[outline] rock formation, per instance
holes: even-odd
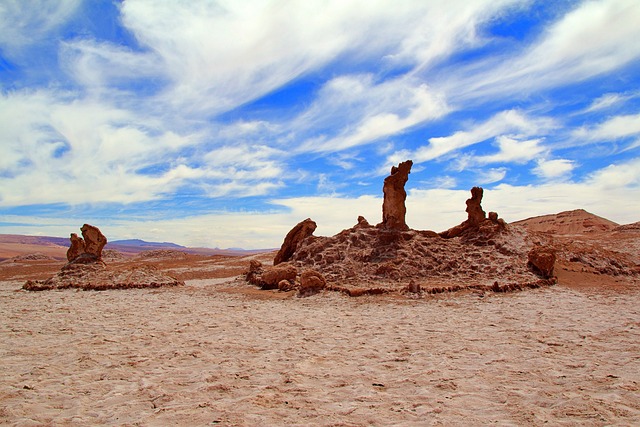
[[[300,279],[300,289],[299,287],[298,297],[307,297],[315,294],[323,290],[326,285],[326,281],[322,274],[317,271],[312,269],[309,269],[302,272]]]
[[[312,294],[322,289],[342,292],[350,296],[385,294],[393,292],[404,293],[420,298],[428,294],[469,290],[503,292],[554,284],[553,263],[539,252],[537,257],[530,258],[529,251],[540,239],[532,237],[522,227],[510,227],[492,211],[487,217],[481,205],[483,189],[475,186],[471,191],[471,198],[466,201],[467,218],[463,223],[440,234],[426,230],[412,230],[406,225],[405,188],[413,161],[409,160],[392,168],[391,173],[384,181],[383,221],[373,228],[364,217],[359,216],[356,225],[331,237],[312,236],[317,224],[309,219],[297,225],[290,231],[274,261],[276,265],[285,262],[286,268],[303,272],[295,282],[252,261],[247,277],[249,282],[264,288],[286,290],[299,288],[299,296]]]
[[[293,265],[286,263],[282,263],[276,266],[266,267],[260,262],[252,259],[250,262],[249,270],[246,275],[246,280],[252,284],[260,287],[264,290],[274,289],[289,290],[294,288],[297,275],[297,270]],[[282,283],[286,281],[289,285]]]
[[[408,179],[413,162],[410,159],[392,168],[389,176],[385,178],[383,186],[383,204],[382,208],[383,214],[382,223],[378,225],[383,229],[403,231],[410,229],[405,222],[406,210],[405,202],[407,195],[404,187]]]
[[[460,236],[468,230],[473,229],[474,231],[484,227],[482,226],[490,226],[495,225],[502,228],[506,227],[506,222],[503,220],[498,218],[498,214],[495,212],[490,212],[488,219],[486,216],[481,204],[483,196],[483,189],[480,187],[473,187],[471,190],[471,198],[466,200],[466,211],[469,217],[464,222],[443,232],[439,233],[441,237],[448,238],[452,238]]]
[[[296,250],[300,242],[312,235],[317,227],[316,223],[309,218],[308,218],[293,227],[286,236],[282,245],[279,251],[274,258],[274,265],[276,265],[288,261]]]
[[[544,278],[550,278],[553,276],[556,259],[556,253],[554,249],[547,246],[536,245],[528,252],[528,264],[533,270]]]
[[[184,285],[184,282],[178,280],[159,271],[154,267],[146,265],[111,269],[104,262],[102,258],[102,250],[108,241],[98,228],[85,223],[81,229],[83,238],[79,238],[75,232],[70,235],[70,247],[67,252],[68,263],[64,266],[58,274],[44,281],[28,281],[24,284],[23,289],[33,291],[73,288],[88,290],[98,290],[132,288],[140,288]]]
[[[73,261],[85,252],[85,243],[83,238],[78,237],[77,233],[71,233],[70,238],[70,247],[68,250],[66,255],[69,262]]]
[[[107,243],[107,239],[97,227],[88,224],[84,224],[81,229],[82,234],[85,244],[85,253],[91,256],[96,258],[97,260],[101,260],[102,252],[103,248]]]
[[[102,258],[102,250],[107,243],[107,239],[97,227],[85,223],[81,228],[82,236],[80,239],[76,233],[72,233],[70,237],[70,247],[67,252],[67,258],[70,263],[77,263],[84,264],[96,262],[101,262]]]

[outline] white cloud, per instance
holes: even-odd
[[[550,160],[546,159],[541,159],[537,161],[537,166],[533,169],[533,173],[540,177],[548,180],[566,178],[568,175],[576,166],[574,161],[566,159],[554,159]]]
[[[503,180],[507,173],[507,169],[503,167],[504,168],[492,168],[485,170],[481,170],[476,179],[478,183],[482,185],[494,183]]]
[[[640,114],[630,114],[626,115],[616,116],[596,125],[589,127],[582,127],[574,131],[572,136],[576,141],[591,142],[595,141],[600,142],[612,142],[625,137],[640,135]]]
[[[500,152],[490,155],[473,157],[473,162],[477,164],[504,163],[526,163],[546,152],[548,149],[540,145],[542,139],[535,139],[520,141],[510,137],[501,135],[496,138]]]
[[[615,105],[623,102],[630,98],[629,96],[617,93],[607,93],[598,98],[594,100],[588,108],[583,111],[586,112],[593,112],[607,109]]]
[[[521,142],[517,143],[515,140],[539,134],[543,134],[557,126],[554,120],[546,117],[530,117],[517,110],[509,110],[498,113],[486,121],[464,131],[459,131],[447,137],[434,137],[429,139],[429,144],[418,148],[408,157],[419,163],[439,158],[455,151],[495,137],[508,137],[504,139],[499,139],[500,148],[506,150],[495,156],[494,160],[489,157],[485,159],[487,163],[496,160],[501,161],[519,160],[535,151],[539,149],[536,140]]]
[[[152,219],[142,220],[94,218],[90,217],[60,219],[43,217],[5,216],[3,221],[26,224],[22,226],[0,226],[3,233],[32,234],[36,229],[40,235],[66,236],[71,232],[76,232],[81,223],[86,222],[99,226],[110,240],[135,237],[155,241],[170,241],[191,246],[265,248],[279,247],[288,231],[301,220],[310,217],[318,223],[317,235],[333,235],[356,224],[358,215],[363,215],[372,224],[380,223],[382,198],[378,196],[362,196],[357,198],[337,197],[304,197],[273,200],[274,206],[283,206],[285,210],[239,213],[225,212],[171,219]],[[539,185],[516,186],[505,184],[485,189],[483,203],[484,211],[495,211],[509,222],[535,216],[582,208],[622,224],[638,221],[640,209],[640,158],[635,158],[623,164],[610,166],[596,172],[581,182],[550,182]],[[430,190],[410,189],[407,198],[407,222],[412,228],[443,231],[466,220],[465,200],[471,196],[468,190],[434,189]]]
[[[484,99],[502,94],[527,94],[540,89],[584,80],[625,66],[640,57],[640,44],[631,42],[640,38],[640,4],[635,0],[602,0],[582,2],[573,10],[551,25],[533,45],[519,56],[494,58],[484,64],[474,63],[470,69],[461,68],[446,84],[449,88],[448,92],[461,102],[471,99]]]
[[[82,0],[59,0],[55,1],[43,0],[4,0],[0,6],[0,45],[6,54],[20,55],[21,49],[51,36],[53,32],[70,19],[77,12]]]
[[[335,134],[335,129],[327,129],[333,126],[343,130],[333,136],[315,136],[302,143],[297,151],[304,152],[317,152],[338,151],[370,143],[382,138],[399,133],[422,122],[435,119],[446,114],[449,110],[443,98],[426,85],[410,79],[400,78],[376,83],[371,75],[341,76],[328,82],[323,88],[314,104],[294,121],[292,127],[300,132],[309,129],[322,130],[326,129],[328,133]]]

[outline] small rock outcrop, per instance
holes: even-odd
[[[66,255],[69,262],[70,262],[77,258],[85,252],[85,243],[83,238],[78,237],[77,233],[71,233],[70,238],[70,246],[68,250]]]
[[[293,227],[286,236],[280,249],[274,259],[274,265],[277,265],[283,262],[289,261],[296,250],[300,242],[313,234],[317,227],[317,224],[309,218],[307,218]]]
[[[382,218],[382,222],[379,227],[389,230],[405,231],[409,229],[406,223],[406,208],[405,203],[407,195],[404,187],[408,179],[413,162],[410,159],[392,168],[389,176],[385,178],[383,186],[383,204],[382,209],[383,213]]]
[[[322,274],[317,271],[312,269],[309,269],[302,272],[300,279],[300,286],[297,297],[307,297],[318,293],[323,290],[326,286],[326,281]]]
[[[152,266],[144,265],[115,269],[109,268],[102,259],[102,251],[107,242],[106,238],[97,227],[85,223],[81,229],[83,238],[79,238],[75,232],[70,235],[70,247],[67,252],[68,263],[54,276],[44,281],[28,281],[23,285],[23,289],[33,291],[73,288],[87,290],[97,290],[158,287],[165,286],[177,286],[184,285],[184,282],[167,275]]]
[[[77,233],[72,233],[70,237],[70,247],[67,252],[67,258],[69,263],[86,264],[97,262],[102,262],[102,250],[107,243],[107,239],[97,227],[85,223],[81,228],[82,238],[78,237]]]
[[[469,230],[481,230],[481,234],[485,236],[506,227],[506,222],[498,217],[497,212],[489,212],[488,219],[481,205],[484,190],[480,187],[473,187],[471,190],[471,198],[466,200],[466,211],[469,217],[464,222],[443,232],[439,233],[440,236],[447,239],[460,236]],[[471,236],[472,238],[478,236]]]
[[[250,283],[259,287],[264,290],[276,289],[285,290],[291,290],[295,285],[295,280],[297,276],[297,270],[292,264],[284,263],[275,266],[265,267],[261,262],[251,259],[249,269],[246,275],[246,280]]]
[[[553,248],[539,245],[535,245],[528,253],[528,264],[531,269],[542,277],[546,279],[553,277],[554,271],[554,267],[556,260],[556,252]]]

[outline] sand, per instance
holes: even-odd
[[[303,300],[273,291],[250,291],[243,283],[196,279],[179,288],[116,290],[99,292],[70,290],[34,292],[19,291],[22,281],[0,281],[0,424],[14,426],[63,425],[136,425],[305,426],[542,425],[640,425],[640,289],[575,289],[562,286],[504,294],[458,294],[416,299],[378,296],[350,298],[337,293],[324,293]]]

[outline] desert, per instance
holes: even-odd
[[[467,203],[468,220],[442,233],[411,230],[404,222],[403,194],[383,210],[383,223],[373,226],[360,217],[356,226],[332,237],[315,236],[311,218],[300,223],[286,236],[280,250],[257,253],[201,254],[162,247],[125,253],[100,245],[95,248],[91,225],[82,226],[84,239],[72,234],[70,247],[53,248],[49,239],[40,254],[24,255],[34,245],[33,239],[22,238],[28,248],[16,249],[17,236],[5,236],[2,254],[11,256],[0,263],[2,330],[1,423],[16,426],[57,425],[319,425],[324,426],[413,425],[635,425],[640,423],[640,272],[638,224],[619,225],[580,209],[506,224],[481,209],[482,189],[474,189]],[[115,275],[81,276],[76,271],[87,268],[119,273],[135,269],[144,273],[116,286],[95,286],[96,280],[114,280]],[[526,255],[543,244],[554,257],[551,267],[537,268]],[[457,267],[438,269],[452,260]]]

